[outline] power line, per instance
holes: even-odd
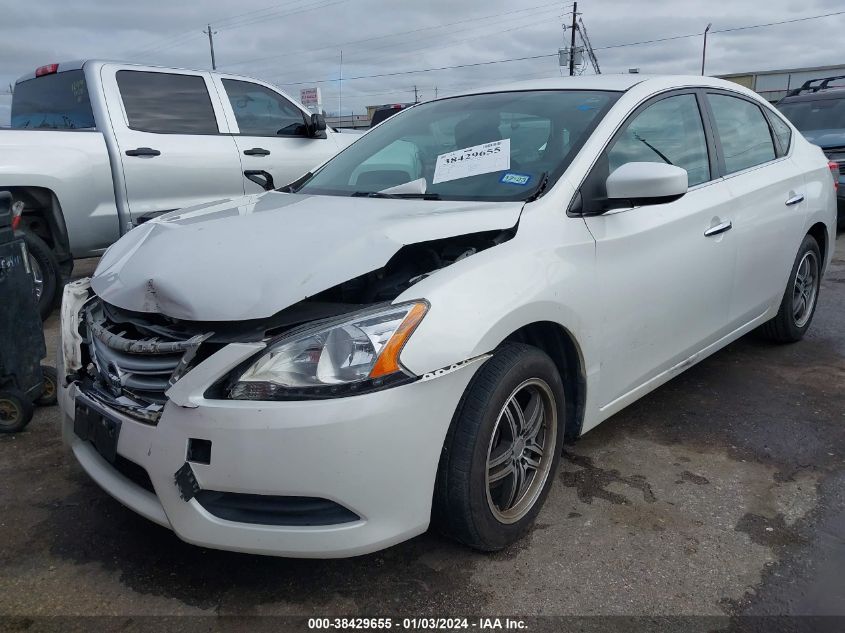
[[[378,78],[439,71],[474,67],[519,61],[532,60],[553,57],[558,57],[557,53],[513,58],[511,58],[439,67],[397,72],[357,76],[344,78],[344,81],[348,81],[371,78]],[[339,81],[336,79],[326,79],[324,80],[318,80],[284,83],[279,85],[291,86],[318,83],[329,83]]]
[[[426,41],[431,43],[403,51],[396,55],[391,54],[392,61],[435,47],[439,50],[444,50],[481,39],[490,37],[491,33],[484,33],[480,35],[466,38],[466,30],[455,34],[459,36],[459,40],[450,40],[445,45],[442,41],[429,42],[432,38],[428,36],[416,41]],[[538,24],[536,16],[547,11],[541,11],[529,16],[522,16],[529,18],[529,22],[503,30],[493,25],[483,25],[487,27],[495,28],[494,34],[498,36],[508,33],[535,26]],[[377,47],[364,49],[366,54],[363,58],[355,56],[356,63],[366,62],[375,55],[375,51],[394,46],[391,42]],[[288,75],[269,75],[274,81],[283,82]],[[334,59],[333,55],[310,60],[308,63]],[[558,11],[555,7],[552,11]]]
[[[835,16],[845,14],[845,11],[839,11],[825,14],[792,19],[768,23],[721,29],[710,32],[713,33],[721,33],[737,31],[772,26],[792,23]]]
[[[252,24],[317,9],[325,8],[349,0],[338,0],[322,4],[326,0],[319,0],[315,4],[296,7],[293,11],[279,13],[278,8],[289,7],[295,3],[311,0],[295,0],[279,4],[211,21],[218,28],[234,29]],[[186,44],[197,36],[194,30],[177,33],[152,45],[131,50],[129,54],[145,55],[166,50]],[[251,18],[237,22],[237,18],[270,10],[268,14]]]
[[[344,78],[344,81],[349,81],[362,79],[379,78],[466,68],[521,61],[558,57],[558,53],[547,54],[503,59],[447,66],[365,75]],[[764,27],[822,18],[845,14],[845,10],[830,13],[756,25],[749,25],[711,31],[711,33],[727,32]],[[691,37],[699,37],[701,33],[673,36],[648,40],[595,47],[595,50],[601,50],[674,40]],[[338,80],[335,79],[317,80],[280,83],[280,85],[291,86],[319,83],[330,83]]]
[[[817,19],[835,16],[845,14],[845,11],[839,11],[830,13],[767,23],[713,30],[709,34],[732,32],[751,29],[767,27]],[[609,45],[594,47],[597,50],[602,50],[662,42],[701,36],[701,32],[672,36],[640,41]]]
[[[298,7],[290,11],[279,13],[278,12],[262,16],[257,16],[246,21],[227,24],[217,25],[221,28],[231,30],[269,21],[318,9],[322,9],[348,2],[350,0],[335,0],[331,1],[319,0],[313,4]]]
[[[558,4],[553,2],[520,9],[470,18],[450,23],[418,28],[406,31],[390,33],[347,42],[314,48],[295,50],[262,57],[239,61],[226,64],[227,67],[249,64],[295,54],[302,52],[317,51],[329,49],[336,49],[342,47],[347,50],[349,47],[377,40],[402,36],[464,24],[470,22],[476,22],[534,10]]]

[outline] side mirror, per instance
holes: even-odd
[[[247,179],[262,187],[266,191],[270,191],[276,188],[272,174],[264,170],[244,170],[244,175]]]
[[[630,162],[620,166],[609,175],[606,181],[607,199],[612,200],[629,200],[636,204],[655,204],[672,201],[684,195],[688,189],[688,175],[685,169],[665,163],[649,162]]]
[[[323,115],[314,113],[311,116],[310,120],[307,125],[308,132],[308,136],[312,138],[327,138],[326,129],[327,128],[325,119]]]

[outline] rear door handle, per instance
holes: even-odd
[[[269,150],[262,148],[251,148],[253,149],[244,150],[244,155],[255,156],[267,156],[271,153]]]
[[[726,232],[732,228],[732,221],[726,221],[711,227],[704,232],[704,236],[708,237],[717,235]]]
[[[798,204],[804,200],[804,194],[796,194],[793,195],[785,201],[785,205],[790,206]]]
[[[124,153],[128,156],[157,156],[162,155],[160,151],[152,148],[146,147],[140,147],[132,150],[128,150]]]

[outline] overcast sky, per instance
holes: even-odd
[[[85,58],[105,58],[202,69],[211,67],[207,38],[201,31],[211,21],[219,70],[258,77],[273,82],[297,97],[302,86],[321,85],[325,109],[331,113],[339,108],[338,81],[343,50],[343,112],[363,112],[366,105],[414,100],[414,84],[423,100],[465,88],[524,78],[556,76],[559,72],[557,56],[447,70],[361,79],[357,77],[552,54],[563,44],[562,22],[572,3],[537,0],[302,0],[235,2],[228,0],[146,0],[139,2],[88,0],[40,0],[36,2],[4,2],[0,43],[0,92],[21,75],[49,62]],[[645,73],[699,73],[702,39],[698,36],[648,44],[609,48],[614,45],[698,33],[711,21],[713,31],[843,11],[843,0],[676,0],[671,1],[580,0],[579,8],[603,72],[624,72],[635,66]],[[712,74],[845,63],[845,14],[813,20],[723,33],[712,32],[708,40],[707,73]],[[8,125],[10,96],[0,94],[0,125]]]

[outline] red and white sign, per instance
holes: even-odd
[[[308,108],[319,108],[322,104],[320,89],[318,86],[313,88],[305,88],[300,90],[300,102]]]

